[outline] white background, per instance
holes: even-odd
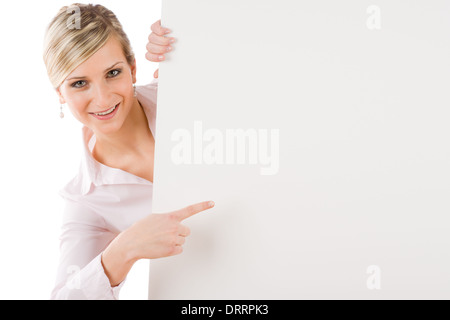
[[[50,0],[42,1],[6,1],[0,14],[1,45],[0,58],[2,74],[0,78],[1,101],[0,134],[1,151],[0,168],[0,299],[48,299],[55,280],[59,251],[59,231],[64,203],[57,193],[77,172],[81,155],[81,124],[74,119],[68,108],[64,107],[65,119],[59,119],[60,108],[59,100],[48,79],[42,57],[43,40],[45,29],[60,8],[75,2]],[[146,46],[151,25],[161,18],[161,0],[136,1],[105,0],[98,2],[114,12],[122,24],[131,41],[137,60],[137,85],[142,85],[150,82],[158,65],[145,59]],[[133,296],[133,287],[125,286],[120,298]]]

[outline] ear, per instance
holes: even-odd
[[[66,103],[64,98],[61,93],[59,88],[56,88],[55,90],[57,94],[59,97],[60,104],[64,104]]]
[[[136,83],[137,79],[136,78],[136,73],[137,69],[136,64],[136,60],[135,58],[133,63],[130,67],[131,71],[132,81],[134,83]]]

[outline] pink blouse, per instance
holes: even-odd
[[[117,235],[137,221],[152,213],[152,204],[153,184],[149,181],[122,170],[106,166],[95,160],[91,153],[95,144],[96,138],[92,130],[85,126],[82,128],[83,146],[83,155],[78,174],[58,193],[65,201],[62,230],[60,238],[60,259],[55,286],[51,294],[51,299],[68,299],[117,300],[124,281],[115,287],[111,286],[101,263],[102,252]],[[150,84],[136,87],[137,97],[143,108],[149,122],[149,127],[155,137],[156,106],[158,82],[155,78]]]

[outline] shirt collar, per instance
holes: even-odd
[[[83,155],[80,168],[81,188],[82,195],[86,195],[90,190],[93,185],[97,186],[115,184],[134,184],[153,185],[147,180],[120,169],[109,167],[101,163],[94,159],[91,153],[96,141],[95,133],[89,128],[83,125],[82,129],[83,151]],[[140,87],[136,86],[137,98],[142,106],[148,120],[149,126],[155,138],[156,103],[156,91],[155,80],[149,85]]]

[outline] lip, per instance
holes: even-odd
[[[97,113],[103,113],[111,109],[113,107],[111,107],[107,109],[102,111],[96,112]],[[93,112],[90,112],[90,114],[93,114]],[[120,103],[116,104],[117,105]]]
[[[102,116],[94,114],[95,113],[90,113],[92,116],[99,120],[108,120],[114,117],[116,113],[117,113],[119,108],[121,104],[120,102],[118,105],[117,103],[115,110],[111,113],[107,115]],[[112,108],[110,108],[106,110],[101,112],[105,112],[111,109]],[[101,113],[100,111],[99,113]]]

